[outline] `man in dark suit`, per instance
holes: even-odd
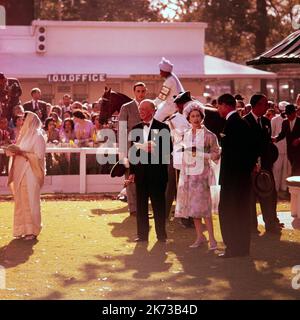
[[[296,176],[300,175],[300,119],[297,115],[297,110],[296,105],[290,104],[285,107],[285,113],[287,117],[282,123],[282,128],[280,133],[273,140],[277,142],[285,138],[287,142],[287,155],[292,167],[292,176]]]
[[[255,164],[255,160],[249,126],[239,115],[236,110],[236,99],[230,94],[223,94],[218,99],[218,110],[221,117],[226,119],[224,130],[221,134],[221,145],[222,149],[220,175],[219,182],[221,187],[219,209],[219,215],[221,231],[224,243],[226,247],[225,253],[218,255],[223,258],[227,258],[245,256],[249,255],[250,245],[250,221],[251,219],[249,206],[250,202],[251,178],[251,173]]]
[[[33,88],[31,91],[32,100],[27,102],[23,104],[24,111],[30,111],[36,113],[42,121],[43,122],[46,120],[47,116],[47,105],[45,101],[40,100],[41,96],[41,90],[38,88]]]
[[[261,169],[267,170],[270,175],[274,185],[273,191],[270,195],[264,196],[255,193],[254,189],[252,189],[251,205],[252,233],[260,233],[257,229],[258,222],[257,224],[256,200],[260,203],[263,218],[265,225],[266,232],[275,233],[277,234],[281,232],[281,226],[277,217],[276,207],[277,203],[277,193],[272,170],[273,164],[277,159],[273,159],[273,148],[276,152],[276,146],[272,144],[271,133],[271,123],[269,119],[263,116],[266,112],[268,108],[268,100],[266,96],[262,94],[255,94],[251,97],[250,102],[252,109],[244,118],[248,124],[251,130],[251,135],[255,146],[256,160],[257,164],[255,170],[258,171]]]
[[[166,214],[165,193],[168,177],[168,165],[170,161],[170,155],[172,146],[169,127],[165,124],[160,122],[153,118],[155,110],[154,101],[146,99],[141,102],[139,106],[139,111],[142,122],[132,128],[131,137],[134,146],[129,150],[130,170],[129,181],[134,181],[136,184],[137,208],[137,239],[134,241],[148,241],[149,227],[148,204],[149,196],[152,205],[154,216],[156,234],[159,241],[166,242],[167,236],[165,227],[166,219]]]

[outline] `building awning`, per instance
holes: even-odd
[[[127,78],[131,75],[159,75],[158,64],[162,56],[80,56],[76,57],[72,56],[53,56],[30,54],[0,54],[0,71],[10,77],[25,78],[46,78],[50,74],[105,74],[109,77],[122,78]],[[277,74],[259,70],[249,67],[206,55],[204,57],[200,55],[192,55],[190,56],[170,56],[166,57],[174,64],[174,71],[179,77],[186,78],[269,78],[275,78]]]
[[[254,59],[249,61],[247,61],[247,65],[262,65],[277,64],[292,63],[296,64],[300,63],[300,30],[297,30],[270,49]]]

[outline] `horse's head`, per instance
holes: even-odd
[[[99,115],[100,123],[102,124],[106,123],[111,116],[112,116],[115,111],[119,112],[122,105],[127,102],[131,101],[131,99],[127,96],[121,93],[116,92],[107,87],[105,87],[104,92],[102,96],[99,100],[100,108],[100,117]]]

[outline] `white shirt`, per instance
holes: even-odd
[[[147,142],[148,140],[150,129],[152,125],[153,121],[153,117],[149,123],[149,126],[144,125],[143,130],[143,134],[144,142]]]
[[[290,128],[291,132],[293,129],[297,118],[293,119],[295,120],[289,121]]]
[[[165,80],[158,96],[154,101],[157,107],[157,110],[154,116],[155,119],[159,121],[163,121],[169,116],[176,112],[176,106],[174,102],[173,103],[174,96],[177,96],[180,92],[184,92],[184,89],[178,78],[173,74],[171,72],[171,75],[167,78]]]
[[[231,111],[227,114],[226,119],[227,121],[231,115],[237,112],[238,111],[234,110],[232,111]]]
[[[281,115],[274,116],[271,120],[272,136],[276,136],[281,132],[283,119]],[[283,139],[280,141],[276,142],[276,145],[280,154],[285,154],[287,153],[286,140],[287,139]]]

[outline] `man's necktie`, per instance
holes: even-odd
[[[38,110],[39,109],[39,105],[37,100],[35,103],[35,110]]]
[[[257,121],[260,128],[262,128],[261,117],[258,117]]]
[[[150,125],[150,123],[143,122],[143,126],[145,126],[149,127]]]

